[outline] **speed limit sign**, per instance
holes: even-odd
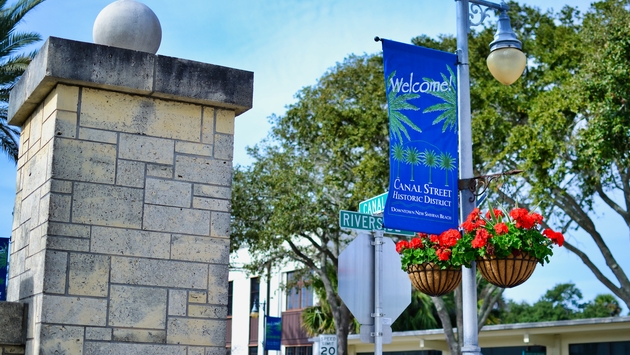
[[[337,336],[335,335],[320,335],[319,338],[319,345],[320,351],[319,355],[336,355],[337,353]]]

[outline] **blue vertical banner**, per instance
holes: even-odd
[[[0,238],[0,301],[6,301],[7,272],[8,268],[9,243],[10,238]]]
[[[274,317],[266,316],[265,337],[265,342],[264,346],[265,350],[272,350],[281,351],[281,340],[282,332],[281,321],[281,317]]]
[[[458,141],[456,55],[431,49],[386,40],[382,40],[390,134],[390,185],[383,218],[384,226],[389,228],[436,234],[458,226]]]

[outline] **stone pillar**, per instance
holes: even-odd
[[[9,123],[22,128],[17,177],[17,191],[12,238],[8,300],[29,304],[26,354],[100,354],[224,355],[225,347],[234,118],[252,107],[253,73],[213,65],[118,48],[50,37],[12,92],[9,109]]]

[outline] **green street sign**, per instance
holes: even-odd
[[[412,236],[416,234],[415,232],[384,228],[383,225],[383,218],[378,216],[374,216],[367,214],[352,211],[340,210],[339,224],[341,228],[348,229],[355,229],[375,231],[383,231],[384,233],[391,234],[408,236]]]
[[[364,201],[360,202],[359,207],[359,212],[361,213],[374,215],[375,214],[380,214],[384,212],[385,208],[385,204],[388,194],[386,191],[385,193],[371,198]]]

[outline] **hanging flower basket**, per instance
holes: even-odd
[[[437,265],[433,263],[424,263],[420,264],[409,264],[407,271],[412,284],[417,290],[430,296],[441,296],[450,293],[461,283],[462,277],[461,268],[456,268],[450,267],[446,269],[442,269]]]
[[[430,235],[418,232],[417,236],[408,241],[403,239],[396,244],[396,250],[401,256],[401,268],[408,273],[413,286],[421,292],[431,296],[440,296],[453,291],[461,283],[462,275],[461,270],[462,266],[470,267],[475,257],[474,253],[465,251],[473,248],[468,246],[470,242],[463,240],[461,233],[455,229],[449,229],[438,235]]]
[[[500,258],[493,256],[487,256],[477,260],[477,267],[485,279],[492,284],[504,288],[509,288],[517,286],[525,282],[533,273],[539,260],[528,254],[516,252],[506,257]]]
[[[499,209],[491,209],[484,215],[476,207],[462,224],[464,235],[463,239],[468,242],[476,256],[477,266],[484,278],[493,285],[505,288],[514,287],[523,283],[531,276],[535,269],[537,263],[544,265],[553,254],[552,249],[554,245],[562,246],[564,242],[564,237],[560,232],[556,232],[550,229],[543,229],[543,218],[540,214],[521,208],[514,208],[508,214]]]

